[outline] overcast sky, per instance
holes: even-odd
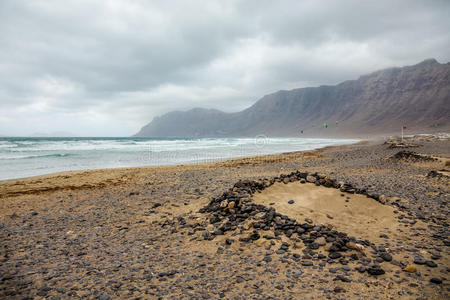
[[[384,67],[410,65],[432,57],[443,63],[450,61],[450,1],[360,1],[316,1],[261,1],[220,1],[76,0],[0,0],[0,135],[27,135],[37,132],[65,131],[84,136],[127,136],[135,133],[155,116],[174,110],[185,110],[195,107],[215,108],[227,111],[237,111],[249,106],[265,94],[284,89],[337,83]]]

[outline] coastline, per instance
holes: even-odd
[[[364,141],[348,145],[326,147],[315,150],[242,158],[203,164],[80,171],[73,171],[0,182],[0,212],[1,238],[5,247],[0,250],[1,267],[0,295],[4,297],[93,298],[104,296],[109,298],[184,299],[200,297],[213,298],[263,298],[269,295],[278,299],[311,297],[316,298],[369,298],[377,295],[383,298],[411,298],[446,299],[449,294],[449,254],[448,225],[449,178],[428,175],[445,167],[450,157],[450,140],[417,141],[418,148],[393,148],[379,141]],[[256,182],[269,181],[279,177],[273,186],[245,197],[266,210],[273,205],[276,210],[293,218],[311,230],[307,235],[287,237],[276,230],[256,229],[258,213],[250,213],[250,219],[228,232],[219,235],[215,226],[226,220],[212,221],[219,212],[199,212],[217,198],[231,193],[232,198],[237,183],[243,181]],[[341,259],[328,258],[330,243],[315,250],[310,248],[310,238],[319,232],[336,235],[335,231],[359,243],[367,243],[364,250],[343,250]],[[380,203],[359,193],[281,179],[297,170],[326,177],[378,195]],[[422,156],[396,155],[415,151]],[[370,267],[372,273],[383,270],[384,274],[374,275],[367,272]],[[318,207],[307,199],[317,199]],[[403,271],[411,265],[414,272]],[[251,240],[256,231],[258,240]]]
[[[127,167],[97,169],[79,170],[72,170],[21,178],[0,180],[0,198],[16,195],[67,189],[71,190],[76,189],[103,187],[111,185],[117,185],[127,181],[128,176],[133,176],[150,171],[166,170],[165,171],[195,168],[206,168],[223,167],[250,163],[253,164],[285,160],[289,160],[296,156],[316,156],[320,153],[328,149],[339,148],[352,145],[364,144],[375,141],[368,141],[362,140],[354,143],[331,146],[326,146],[318,149],[297,151],[273,154],[239,157],[216,161],[184,164],[153,166]]]
[[[338,138],[332,139],[315,139],[299,137],[289,138],[258,136],[253,138],[164,138],[84,138],[13,138],[0,141],[0,161],[4,165],[0,172],[0,180],[18,179],[69,171],[100,170],[105,169],[194,164],[205,162],[214,162],[243,157],[264,155],[295,151],[311,150],[330,145],[343,145],[352,143],[359,140]]]

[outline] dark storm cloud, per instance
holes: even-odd
[[[121,135],[132,134],[156,115],[174,109],[186,109],[197,106],[229,110],[238,110],[246,107],[265,94],[276,90],[323,84],[333,84],[381,68],[415,63],[433,56],[441,62],[449,61],[450,38],[448,34],[450,5],[448,1],[163,1],[38,1],[2,0],[0,4],[0,134],[26,134],[32,131],[59,130],[71,131],[84,135]]]

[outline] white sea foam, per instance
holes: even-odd
[[[116,138],[0,138],[0,179],[6,179],[30,176],[68,170],[142,166],[183,164],[222,160],[227,158],[317,149],[325,146],[351,143],[357,140],[343,139],[282,138],[268,138],[264,136],[259,136],[255,138],[232,138],[168,139]]]

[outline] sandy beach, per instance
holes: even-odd
[[[243,158],[204,164],[66,172],[15,180],[0,181],[0,297],[4,299],[118,299],[448,299],[450,294],[449,181],[450,140],[446,139],[412,139],[407,142],[416,147],[398,148],[380,141],[361,142],[353,145],[329,147],[318,150]]]

